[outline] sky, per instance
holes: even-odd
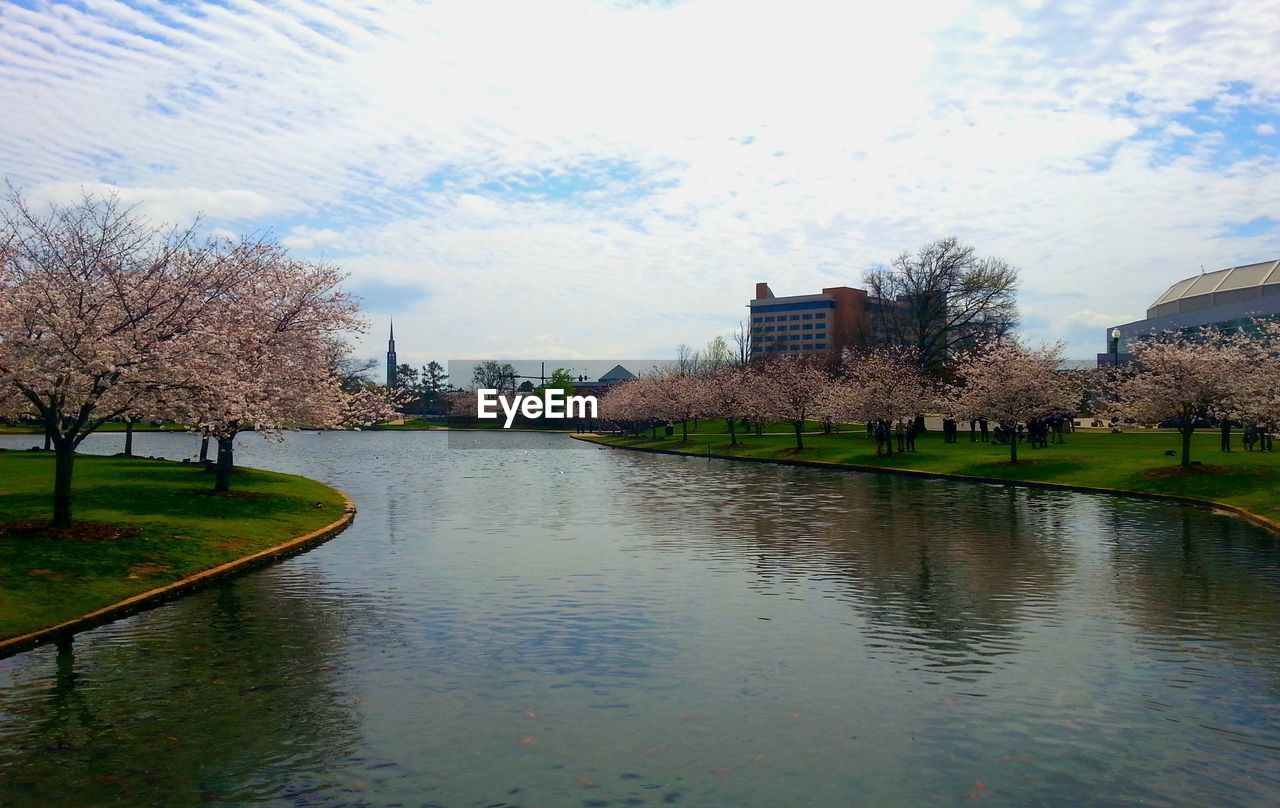
[[[864,271],[941,237],[953,236],[1020,268],[1023,333],[1032,342],[1065,340],[1070,358],[1104,352],[1106,327],[1139,319],[1168,285],[1201,271],[1280,258],[1280,17],[1273,2],[992,2],[876,3],[722,0],[678,2],[403,2],[86,0],[68,3],[0,0],[0,173],[37,203],[114,190],[156,223],[186,223],[198,214],[213,233],[270,233],[297,254],[332,262],[350,273],[346,287],[363,298],[370,329],[356,340],[358,353],[380,356],[393,316],[400,361],[418,365],[454,357],[665,357],[735,329],[759,280],[783,296],[861,283]]]

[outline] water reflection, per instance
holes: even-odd
[[[183,624],[159,620],[142,635],[129,629],[147,614],[104,630],[107,635],[59,649],[48,648],[4,663],[2,784],[7,798],[44,804],[166,804],[249,801],[344,786],[336,771],[359,739],[353,708],[360,698],[342,679],[334,654],[346,635],[346,621],[332,610],[317,607],[299,596],[309,582],[258,576],[201,593],[183,603]]]
[[[474,450],[451,449],[442,434],[296,435],[277,448],[246,439],[237,454],[244,462],[327,478],[355,496],[361,512],[348,533],[310,553],[170,606],[82,636],[71,655],[47,649],[0,663],[0,803],[89,798],[98,804],[177,801],[471,805],[714,805],[945,804],[982,798],[1021,803],[1270,804],[1278,798],[1280,567],[1274,542],[1236,519],[1167,504],[1045,491],[621,453],[543,435],[454,435]],[[194,439],[140,434],[141,451],[175,457],[196,451]],[[104,435],[90,447],[115,452],[117,437]]]
[[[951,677],[966,680],[1015,650],[1025,625],[1053,621],[1063,577],[1070,574],[1074,560],[1062,493],[993,486],[969,486],[961,498],[949,484],[900,478],[773,467],[743,476],[736,468],[696,460],[700,496],[719,503],[713,510],[688,512],[680,497],[664,496],[665,470],[631,456],[617,461],[629,469],[624,505],[649,519],[656,534],[673,519],[702,519],[699,531],[709,539],[708,554],[751,560],[752,588],[764,594],[792,594],[817,582],[826,596],[842,600],[852,608],[850,616],[873,643],[905,646],[921,653],[927,665],[948,669]],[[659,536],[649,547],[687,553],[690,535]]]

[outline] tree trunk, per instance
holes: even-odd
[[[1010,448],[1010,463],[1016,463],[1017,459],[1017,452],[1018,434],[1015,421],[1014,427],[1009,430]]]
[[[209,435],[202,436],[199,460],[202,463],[207,463],[210,440]]]
[[[687,444],[688,438],[688,420],[682,420],[682,442]]]
[[[731,439],[731,446],[737,445],[735,426],[735,419],[731,417],[726,419],[728,429]]]
[[[796,446],[798,450],[803,450],[803,441],[802,437],[804,422],[803,420],[793,421],[796,437]]]
[[[234,437],[226,438],[219,436],[217,440],[217,459],[215,467],[215,492],[224,493],[229,491],[233,464],[233,449]]]
[[[1190,454],[1191,446],[1191,440],[1194,430],[1194,426],[1183,426],[1180,430],[1182,439],[1181,452],[1181,466],[1184,468],[1189,468],[1191,464]]]
[[[127,457],[132,457],[134,423],[131,419],[126,421],[124,455]]]
[[[72,521],[71,502],[71,492],[74,457],[74,445],[70,439],[59,439],[55,445],[55,469],[53,526],[61,528],[69,527]]]

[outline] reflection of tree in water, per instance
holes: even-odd
[[[1193,650],[1204,643],[1206,654],[1221,655],[1223,644],[1258,656],[1273,672],[1280,659],[1280,646],[1276,642],[1276,626],[1280,625],[1280,553],[1273,538],[1240,520],[1188,507],[1176,512],[1168,507],[1136,505],[1115,515],[1114,536],[1109,547],[1117,587],[1127,608],[1161,641],[1176,640]]]
[[[71,650],[38,652],[14,672],[15,686],[3,690],[4,725],[0,727],[0,797],[46,804],[189,804],[203,801],[247,801],[282,796],[329,781],[325,774],[357,741],[352,697],[342,693],[333,678],[335,647],[345,633],[341,612],[273,591],[276,581],[255,575],[199,595],[171,608],[182,611],[128,636],[86,636]]]
[[[656,546],[753,557],[757,576],[754,585],[762,590],[821,587],[830,595],[856,604],[870,634],[897,648],[915,650],[940,667],[983,665],[993,657],[1011,651],[1025,621],[1051,616],[1063,577],[1070,572],[1072,557],[1063,537],[1070,509],[1063,493],[1008,487],[925,481],[901,477],[746,465],[708,464],[697,470],[636,468],[628,475],[627,506],[653,519]],[[685,472],[690,487],[671,488],[672,471]],[[688,507],[691,500],[716,503],[718,510]],[[672,535],[672,524],[682,525],[681,535]]]

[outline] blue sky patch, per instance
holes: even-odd
[[[416,286],[401,284],[378,280],[366,280],[351,288],[352,293],[360,297],[368,310],[386,313],[393,313],[407,310],[429,297],[430,293],[426,290]]]
[[[1271,234],[1280,233],[1280,220],[1264,215],[1245,222],[1228,223],[1214,238],[1251,238]]]

